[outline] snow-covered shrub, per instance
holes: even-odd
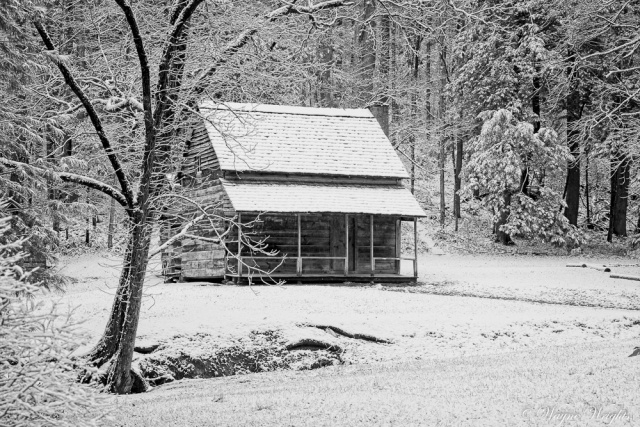
[[[27,254],[21,251],[25,240],[18,240],[0,244],[0,425],[13,427],[22,426],[101,426],[107,409],[106,400],[98,395],[97,391],[77,381],[78,369],[82,367],[80,362],[72,360],[71,353],[77,348],[79,339],[69,319],[57,314],[55,308],[45,311],[38,307],[33,297],[40,289],[37,285],[26,281],[27,275],[17,263]],[[4,235],[9,228],[9,218],[0,219],[0,235]]]
[[[584,242],[584,235],[574,226],[570,225],[562,211],[565,204],[562,194],[550,186],[540,185],[534,198],[527,195],[522,187],[522,173],[527,168],[532,175],[537,171],[544,175],[563,169],[570,158],[567,148],[559,144],[556,132],[544,127],[535,132],[532,124],[524,121],[519,121],[511,110],[502,109],[495,111],[485,111],[478,117],[484,121],[480,135],[472,140],[469,149],[470,157],[464,170],[469,183],[463,190],[470,196],[475,188],[487,193],[481,203],[494,212],[496,223],[500,217],[507,219],[500,225],[500,230],[511,236],[519,235],[525,237],[538,238],[559,245],[578,246]]]

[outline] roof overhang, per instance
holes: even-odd
[[[408,217],[422,217],[426,216],[424,212],[412,194],[405,187],[390,185],[370,185],[319,184],[299,183],[248,182],[228,181],[221,178],[221,183],[230,200],[235,212],[297,213],[334,213],[357,214],[392,215]]]

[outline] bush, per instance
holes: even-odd
[[[39,289],[38,285],[26,282],[29,274],[23,272],[18,263],[26,254],[21,251],[25,240],[18,240],[0,244],[0,426],[85,426],[102,425],[107,409],[107,401],[99,395],[97,391],[77,381],[78,371],[86,367],[71,358],[71,354],[78,346],[79,339],[69,318],[57,314],[55,307],[46,312],[36,305],[33,297]],[[0,236],[5,236],[9,228],[9,218],[0,219]]]

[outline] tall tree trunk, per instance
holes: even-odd
[[[113,358],[113,362],[108,372],[107,382],[114,393],[126,393],[130,392],[133,381],[131,374],[131,365],[140,312],[143,286],[147,264],[150,245],[150,231],[146,219],[142,217],[133,225],[132,242],[132,253],[128,279],[126,283],[127,292],[123,294],[124,302],[124,317],[121,324],[117,351]]]
[[[460,196],[459,192],[461,188],[461,172],[463,160],[463,141],[461,135],[456,134],[455,159],[454,182],[454,206],[455,228],[456,232],[458,229],[458,219],[461,218]]]
[[[363,82],[361,98],[364,106],[368,106],[373,104],[374,96],[374,77],[376,60],[375,37],[374,39],[376,23],[374,17],[376,7],[375,0],[363,0],[362,24],[357,27],[357,38],[358,48],[360,52],[359,70],[360,80]]]
[[[616,212],[615,207],[618,177],[619,170],[614,164],[614,160],[613,158],[610,160],[611,164],[610,187],[610,201],[609,218],[609,222],[607,236],[607,242],[612,242],[613,238],[613,231],[615,220],[615,214]]]
[[[591,219],[590,183],[589,178],[589,150],[587,145],[585,148],[585,188],[586,210],[586,220],[588,229],[593,229],[593,225]]]
[[[397,85],[398,73],[398,48],[397,37],[398,29],[396,23],[392,22],[390,29],[390,74],[391,118],[391,136],[392,145],[397,146],[399,142],[399,138],[398,131],[400,127],[400,106],[398,102],[398,89]],[[412,93],[416,92],[416,88],[412,88]]]
[[[109,214],[108,232],[107,237],[107,243],[108,249],[112,249],[113,245],[113,240],[115,229],[116,204],[115,199],[111,199]]]
[[[335,107],[331,81],[331,70],[334,60],[334,50],[330,34],[324,38],[318,45],[317,54],[318,61],[321,68],[318,73],[318,105],[321,107]]]
[[[567,205],[564,212],[565,217],[568,219],[570,224],[577,226],[578,220],[580,197],[580,183],[581,179],[580,166],[580,135],[576,125],[581,116],[582,107],[578,90],[574,88],[567,98],[566,106],[567,110],[567,141],[568,147],[573,159],[568,162],[567,166],[566,189],[566,196],[565,201]]]
[[[411,47],[413,51],[411,63],[411,80],[414,87],[411,92],[410,100],[411,104],[411,115],[415,123],[418,121],[418,109],[417,88],[414,88],[417,84],[419,68],[419,52],[422,40],[422,36],[417,35],[415,41]],[[417,139],[415,135],[415,129],[412,129],[409,138],[411,154],[411,193],[415,194],[416,169],[415,165],[416,161],[416,149]]]
[[[607,241],[612,242],[613,235],[622,236],[627,236],[627,230],[626,225],[627,219],[628,197],[628,192],[630,179],[631,159],[626,155],[619,153],[615,153],[611,159],[610,198],[609,226],[607,236]]]
[[[428,39],[426,44],[425,53],[425,82],[426,80],[425,89],[425,132],[427,136],[429,144],[431,144],[433,139],[433,130],[432,125],[433,121],[432,106],[432,93],[431,88],[433,83],[432,80],[432,70],[431,68],[432,44],[430,39]]]
[[[439,70],[439,107],[438,112],[440,129],[439,142],[439,148],[440,152],[439,159],[439,171],[440,193],[440,226],[445,227],[446,210],[445,191],[445,167],[446,145],[446,129],[445,106],[446,66],[446,60],[447,52],[443,38],[441,45],[441,58]]]
[[[630,177],[631,161],[629,157],[625,155],[620,157],[620,161],[617,167],[617,176],[616,189],[614,203],[614,212],[612,230],[614,235],[621,236],[627,236],[627,215]]]

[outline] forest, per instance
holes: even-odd
[[[124,255],[119,283],[105,334],[87,356],[86,376],[96,367],[109,364],[104,381],[114,393],[129,393],[138,379],[130,368],[147,262],[160,251],[154,245],[164,210],[185,198],[177,182],[190,122],[196,118],[201,100],[334,108],[370,108],[412,177],[405,183],[427,213],[428,234],[472,239],[474,233],[498,247],[531,240],[568,251],[577,251],[590,240],[601,240],[633,250],[640,241],[640,185],[638,181],[640,116],[640,3],[623,0],[275,0],[3,0],[0,4],[0,179],[4,263],[0,266],[13,290],[37,283],[53,288],[63,285],[50,268],[58,255],[110,250]],[[214,221],[217,214],[205,209],[194,221]]]

